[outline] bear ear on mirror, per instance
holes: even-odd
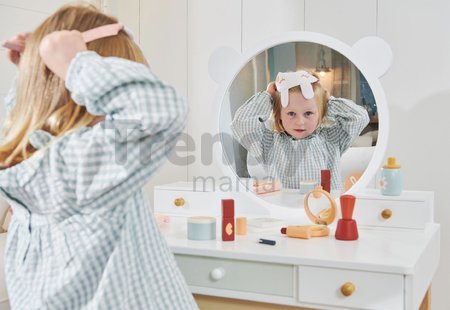
[[[383,76],[387,71],[392,64],[393,56],[392,51],[390,47],[387,42],[382,39],[378,37],[370,36],[372,37],[365,37],[358,41],[352,46],[351,51],[352,55],[352,59],[357,59],[358,64],[363,67],[361,71],[370,72],[374,76],[379,78]]]
[[[237,71],[237,67],[241,61],[241,54],[235,50],[229,47],[220,47],[214,51],[210,57],[208,64],[208,68],[210,76],[213,80],[219,84],[221,84],[227,81],[230,81],[233,77],[229,75]]]

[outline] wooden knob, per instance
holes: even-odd
[[[354,284],[350,282],[345,282],[341,287],[341,291],[344,296],[349,296],[353,294],[356,288]]]
[[[185,202],[186,201],[182,198],[177,198],[174,200],[174,204],[176,207],[180,207],[184,206]]]
[[[384,209],[381,214],[382,218],[385,219],[389,219],[392,215],[392,211],[389,209]]]

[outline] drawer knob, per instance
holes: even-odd
[[[225,275],[225,269],[221,267],[220,267],[213,269],[210,274],[212,279],[215,281],[218,281],[222,279]]]
[[[392,211],[389,209],[384,209],[381,214],[382,218],[385,219],[389,219],[392,215]]]
[[[185,205],[185,200],[182,198],[176,198],[174,201],[174,205],[177,207],[181,207]]]
[[[345,282],[341,287],[341,291],[344,296],[349,296],[353,294],[355,290],[356,289],[354,284],[350,282]]]

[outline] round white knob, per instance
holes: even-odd
[[[213,269],[210,274],[211,278],[215,281],[218,281],[222,279],[225,275],[225,269],[221,267],[220,267]]]

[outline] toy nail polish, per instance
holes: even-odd
[[[387,164],[382,167],[381,173],[381,177],[379,183],[382,195],[393,196],[398,196],[401,194],[403,185],[403,179],[400,167],[396,162],[396,157],[389,157],[387,160]]]
[[[352,217],[356,199],[356,197],[351,195],[341,195],[340,199],[342,218],[338,222],[335,234],[335,238],[339,240],[349,241],[352,240],[357,240],[359,236],[356,221]]]

